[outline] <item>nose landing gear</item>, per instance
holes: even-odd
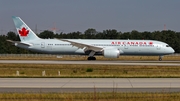
[[[159,56],[159,61],[162,61],[162,57],[164,56]]]

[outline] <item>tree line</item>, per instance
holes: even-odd
[[[132,40],[130,39],[147,40],[156,40],[164,42],[168,44],[174,49],[176,53],[180,53],[180,32],[176,32],[171,30],[157,31],[150,32],[146,31],[142,32],[137,32],[139,31],[134,30],[130,32],[118,32],[117,30],[113,29],[104,30],[101,32],[96,31],[96,29],[90,28],[91,29],[87,29],[84,33],[77,31],[78,32],[62,33],[64,32],[58,33],[54,33],[51,31],[46,30],[38,34],[37,35],[41,38],[45,39],[50,38],[71,39],[127,39]],[[0,35],[0,54],[20,54],[35,53],[37,52],[33,52],[23,49],[13,46],[11,46],[13,45],[5,40],[11,40],[18,41],[20,40],[18,35],[14,32],[8,32],[7,35]]]

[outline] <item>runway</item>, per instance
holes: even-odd
[[[112,91],[119,92],[180,92],[180,79],[178,78],[0,78],[0,92],[27,92],[39,92],[43,93],[50,92],[97,92],[114,92]]]
[[[55,61],[49,60],[0,60],[0,63],[4,63],[11,64],[9,63],[18,64],[89,64],[104,65],[149,65],[164,66],[180,66],[180,61],[59,61],[55,60],[57,61],[53,60]]]

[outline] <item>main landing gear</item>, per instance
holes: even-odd
[[[88,57],[87,60],[96,60],[96,58],[94,57]]]
[[[93,51],[91,51],[88,58],[86,59],[89,60],[96,60],[96,58],[94,56],[95,52]]]
[[[159,61],[162,61],[162,57],[164,56],[159,56]]]

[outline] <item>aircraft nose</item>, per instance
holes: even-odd
[[[171,48],[170,52],[173,53],[175,52],[173,48]]]

